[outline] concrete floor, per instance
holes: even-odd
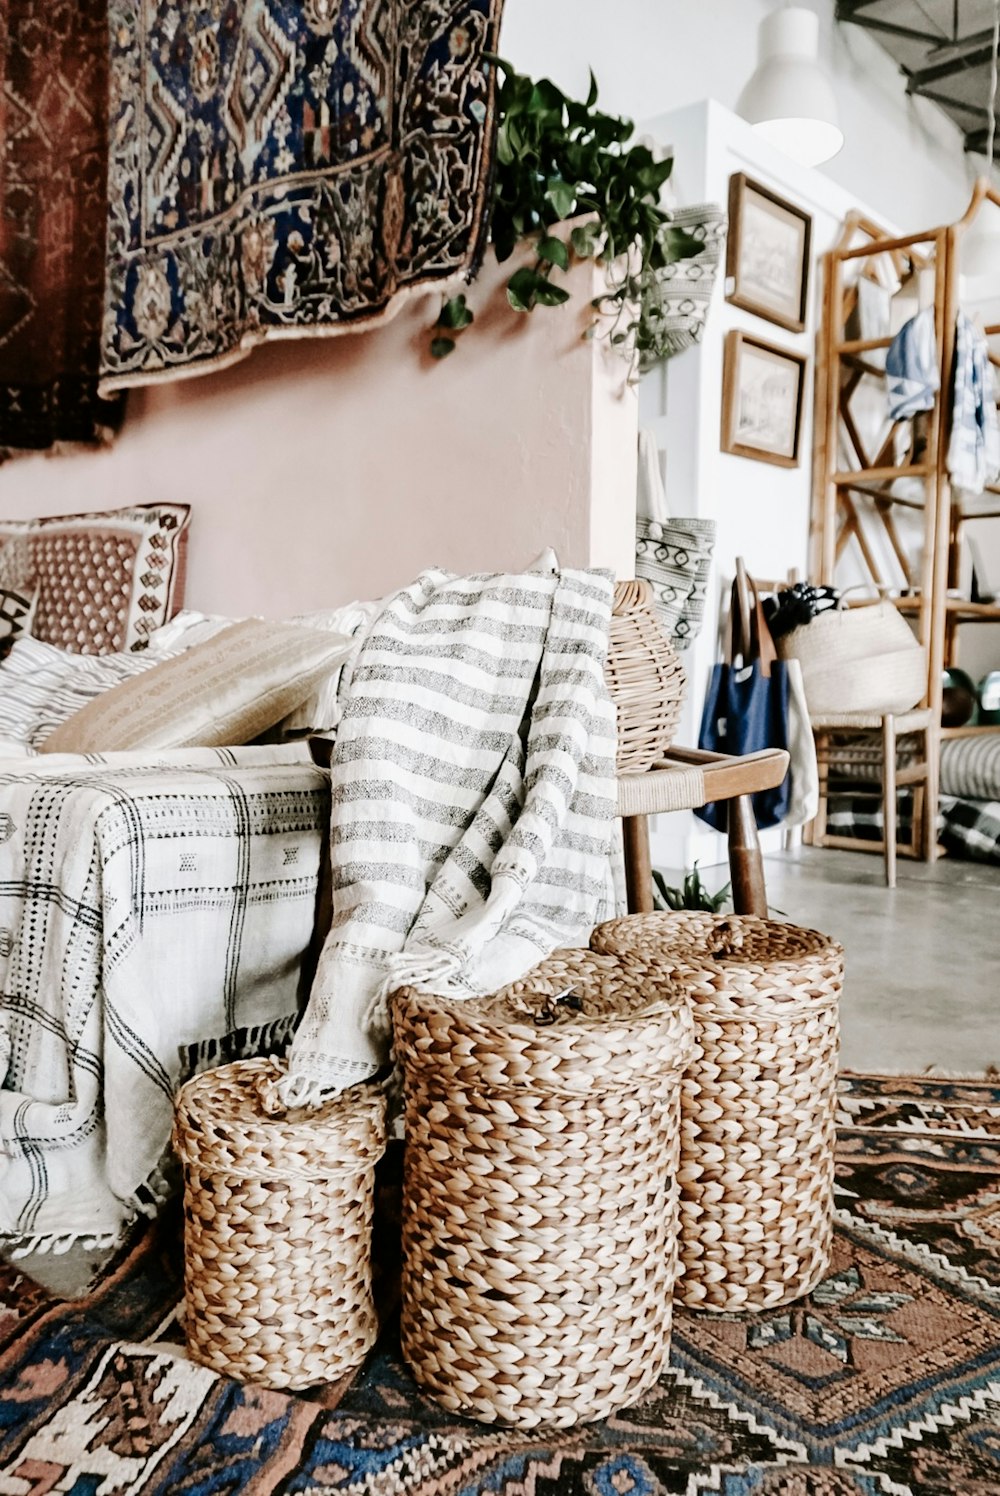
[[[957,1074],[981,1074],[1000,1061],[1000,867],[945,858],[931,865],[899,859],[896,890],[886,889],[880,856],[804,847],[765,859],[769,903],[794,922],[827,932],[845,946],[845,984],[842,1005],[842,1065],[845,1069],[921,1073],[928,1069]],[[725,868],[705,870],[705,884],[713,889],[727,880]]]

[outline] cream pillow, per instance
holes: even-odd
[[[64,722],[38,746],[43,753],[99,753],[139,749],[239,746],[252,740],[294,710],[351,651],[352,639],[303,627],[248,618],[107,691]]]

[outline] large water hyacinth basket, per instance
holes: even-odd
[[[402,1350],[417,1381],[443,1407],[478,1419],[523,1427],[598,1419],[635,1401],[657,1379],[667,1360],[676,1263],[679,1082],[692,1046],[689,1006],[660,982],[651,1001],[644,988],[645,972],[611,956],[562,950],[490,998],[456,1002],[403,990],[393,1000],[395,1048],[404,1070],[406,1145],[403,1198]]]
[[[185,1335],[193,1358],[217,1371],[273,1388],[301,1388],[336,1379],[358,1364],[375,1342],[377,1326],[371,1283],[371,1235],[374,1169],[385,1148],[385,1101],[378,1089],[356,1086],[318,1109],[270,1113],[272,1084],[282,1070],[272,1060],[258,1059],[229,1064],[191,1080],[179,1091],[173,1141],[185,1168]]]
[[[695,1026],[695,1049],[682,1085],[681,1265],[675,1298],[687,1307],[724,1311],[766,1310],[811,1291],[828,1267],[832,1230],[835,1095],[843,948],[819,932],[752,917],[722,917],[694,912],[629,916],[597,927],[592,942],[596,949],[621,955],[640,964],[651,991],[679,987],[691,997]]]

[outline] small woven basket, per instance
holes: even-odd
[[[226,1065],[187,1082],[177,1097],[173,1142],[185,1168],[185,1335],[193,1358],[217,1371],[272,1388],[301,1388],[336,1379],[359,1363],[374,1343],[378,1329],[371,1284],[371,1233],[374,1167],[385,1147],[385,1100],[375,1088],[355,1087],[318,1109],[268,1114],[270,1084],[282,1071],[273,1060],[257,1059]]]
[[[617,958],[562,950],[489,999],[454,1002],[403,989],[393,1000],[395,1048],[404,1070],[406,1146],[403,1195],[402,1351],[418,1383],[443,1407],[490,1423],[563,1425],[600,1418],[634,1401],[658,1378],[668,1356],[672,1291],[676,1267],[679,1078],[691,1050],[692,1029],[689,1008],[662,983],[651,1002],[638,971]]]
[[[671,745],[680,717],[686,681],[682,666],[669,636],[657,615],[651,585],[645,580],[629,580],[616,583],[605,677],[608,691],[617,711],[617,767],[620,773],[642,773],[649,769]]]
[[[687,1307],[726,1311],[766,1310],[811,1291],[827,1269],[831,1244],[835,1090],[839,1033],[838,1005],[843,973],[843,948],[820,933],[772,921],[694,913],[633,915],[597,927],[593,947],[639,962],[651,990],[680,988],[692,998],[696,1048],[682,1084],[682,1116],[680,1276],[674,1297]]]

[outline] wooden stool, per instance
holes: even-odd
[[[938,742],[931,709],[918,708],[899,715],[868,713],[843,713],[812,717],[811,722],[816,741],[819,776],[819,805],[817,815],[807,833],[810,845],[883,853],[887,887],[896,887],[896,853],[932,862],[937,854]],[[870,768],[870,778],[878,780],[883,809],[883,837],[871,842],[827,832],[827,805],[831,771]],[[898,846],[898,790],[913,785],[913,812],[910,844]],[[914,734],[923,737],[925,751],[913,762],[899,765],[899,739]],[[861,779],[857,793],[871,794]]]

